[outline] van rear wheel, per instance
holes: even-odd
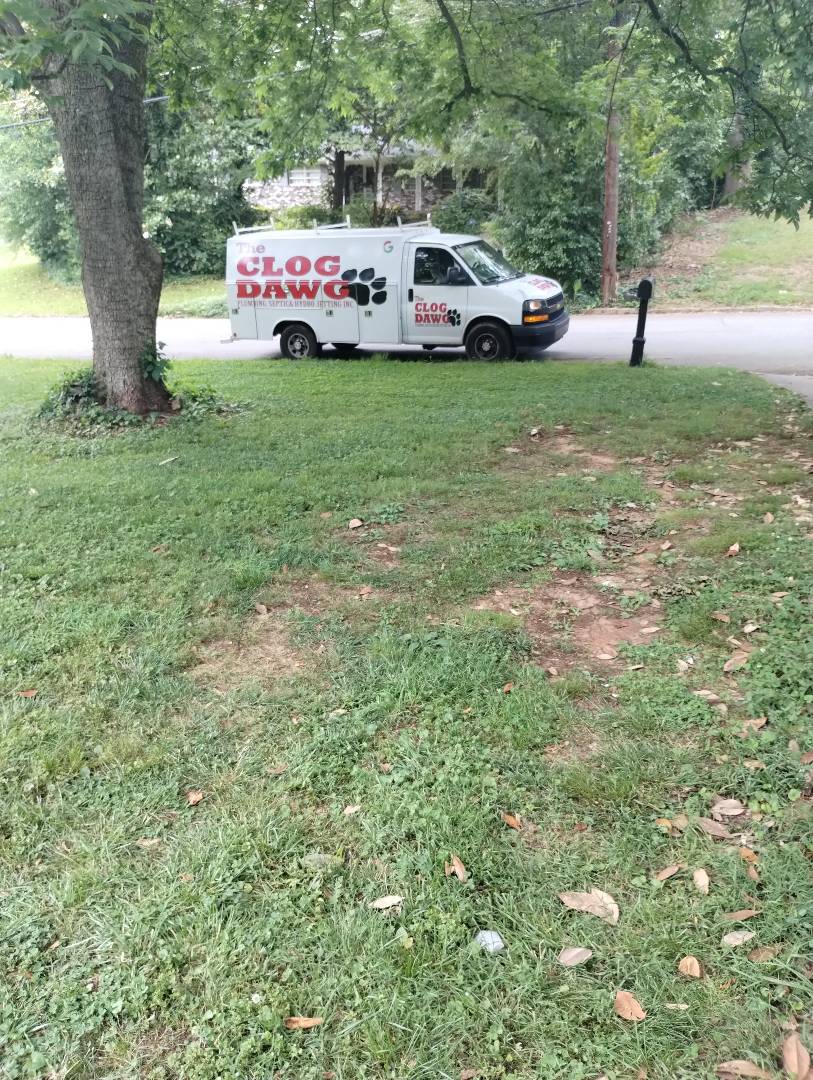
[[[516,352],[512,337],[505,327],[495,322],[482,322],[470,329],[466,336],[465,343],[467,358],[476,360],[512,359]]]
[[[315,334],[306,324],[290,324],[282,332],[280,342],[281,351],[284,357],[294,360],[312,358],[320,355],[320,349]]]

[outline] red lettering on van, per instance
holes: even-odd
[[[311,263],[309,259],[303,256],[293,256],[286,261],[285,266],[286,273],[292,276],[304,276],[311,270]]]
[[[291,298],[295,300],[305,299],[312,300],[316,299],[321,286],[321,282],[300,280],[301,281],[286,281],[285,284],[289,292]]]
[[[323,289],[325,297],[329,299],[338,300],[347,298],[349,294],[348,284],[341,280],[332,280],[324,283]]]
[[[259,256],[255,255],[245,256],[237,261],[236,267],[238,274],[244,275],[249,277],[258,273],[260,260]]]
[[[283,300],[287,299],[287,294],[285,288],[281,282],[271,281],[267,281],[262,292],[262,299],[268,299]]]
[[[238,281],[237,286],[236,295],[238,299],[252,299],[258,297],[261,291],[261,286],[259,282],[253,281]]]
[[[313,267],[315,272],[322,276],[332,276],[338,274],[340,270],[340,257],[334,255],[330,256],[326,255],[316,259]]]

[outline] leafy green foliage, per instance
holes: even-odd
[[[488,192],[475,189],[465,189],[449,196],[432,210],[432,223],[445,232],[479,234],[483,231],[485,224],[496,210],[496,201]]]

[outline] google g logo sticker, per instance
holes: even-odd
[[[387,253],[392,252],[394,247],[393,242],[388,240],[383,243],[383,250]]]

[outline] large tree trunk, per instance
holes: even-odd
[[[156,322],[162,282],[162,259],[156,247],[144,237],[142,217],[146,129],[143,101],[146,78],[147,42],[131,38],[119,47],[117,58],[134,70],[133,76],[120,72],[108,73],[109,86],[97,70],[68,63],[48,80],[47,99],[63,158],[67,185],[78,228],[82,257],[82,280],[92,328],[94,372],[106,405],[141,414],[168,407],[167,388],[144,374],[143,363],[156,348]]]
[[[333,165],[332,208],[335,210],[341,210],[345,203],[346,168],[345,167],[345,151],[341,149],[336,149],[334,154]]]
[[[605,152],[604,191],[604,200],[602,226],[602,248],[601,289],[602,303],[605,307],[615,299],[618,283],[617,259],[619,190],[619,151],[620,117],[614,101],[615,82],[614,81],[608,105]],[[607,57],[611,62],[618,57],[619,50],[616,39],[612,37],[608,40]],[[616,2],[610,25],[615,28],[622,24],[622,14]]]

